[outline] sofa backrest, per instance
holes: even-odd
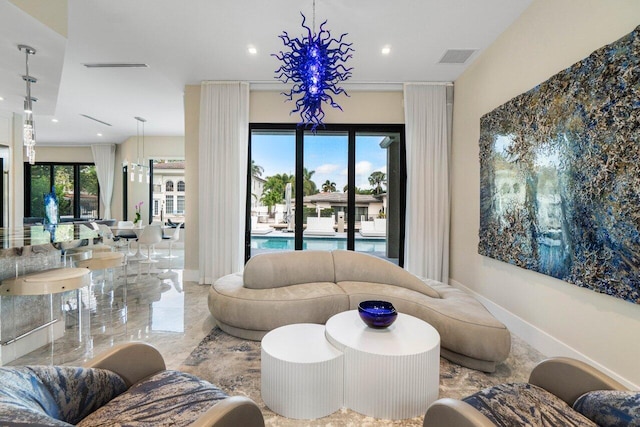
[[[281,287],[299,284],[321,282],[335,282],[333,259],[331,252],[325,251],[283,251],[256,255],[246,263],[243,274],[244,287],[252,289],[264,289]]]
[[[416,291],[434,298],[440,298],[439,294],[432,288],[417,277],[400,267],[380,258],[374,256],[347,250],[334,250],[332,252],[335,269],[335,277],[336,283],[349,281],[354,282],[366,282],[392,285],[407,288]]]

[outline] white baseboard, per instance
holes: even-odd
[[[508,329],[544,355],[549,356],[561,356],[574,358],[585,362],[595,367],[632,390],[639,390],[639,386],[631,382],[580,352],[511,312],[483,296],[477,293],[455,280],[449,278],[449,283],[453,286],[471,294],[477,299],[499,320],[506,325]]]

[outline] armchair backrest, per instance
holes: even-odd
[[[107,370],[64,366],[27,366],[11,368],[6,366],[0,369],[0,425],[12,424],[66,426],[76,424],[85,417],[125,391],[127,387],[123,379],[113,372]]]

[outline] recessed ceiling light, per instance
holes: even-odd
[[[391,50],[390,46],[385,46],[381,49],[381,53],[384,55],[389,55]]]
[[[0,101],[3,101],[5,99],[2,97],[0,97]]]
[[[252,55],[256,55],[257,53],[257,48],[253,46],[249,46],[248,49],[248,53]]]
[[[102,137],[102,134],[101,133],[97,133],[98,138],[99,137]]]
[[[54,118],[50,120],[54,123],[58,123],[58,119]]]

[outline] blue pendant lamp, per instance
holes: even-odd
[[[346,43],[342,40],[347,34],[343,34],[337,39],[331,37],[330,31],[324,29],[325,21],[319,26],[319,32],[315,34],[315,0],[313,0],[313,29],[305,25],[306,19],[302,13],[302,27],[307,30],[307,35],[300,38],[290,38],[286,31],[279,37],[290,51],[272,55],[283,63],[275,72],[277,79],[284,83],[294,82],[290,92],[283,92],[289,102],[294,96],[301,95],[296,101],[296,107],[290,113],[299,113],[301,118],[299,125],[311,126],[311,130],[315,134],[317,126],[321,125],[325,115],[322,109],[322,102],[327,103],[334,108],[343,110],[333,99],[332,95],[344,94],[349,96],[342,87],[338,87],[339,83],[348,79],[351,75],[352,68],[346,68],[345,64],[352,56],[350,52],[354,51],[351,47],[352,43]]]

